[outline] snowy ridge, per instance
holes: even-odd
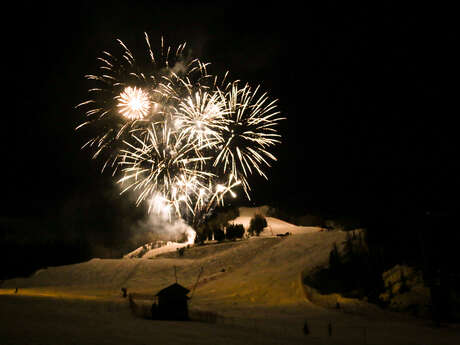
[[[187,247],[190,243],[181,243],[170,241],[158,241],[155,243],[149,243],[144,245],[123,256],[127,259],[140,258],[153,258],[159,255],[172,252],[175,253],[179,248]],[[319,231],[320,229],[312,227],[303,227],[297,226],[273,217],[266,217],[267,223],[267,227],[260,233],[259,237],[269,237],[284,234],[288,232],[292,234],[299,234]],[[235,224],[242,224],[247,232],[251,218],[258,213],[265,216],[268,210],[268,206],[254,208],[240,207],[240,216],[229,222]]]
[[[245,276],[251,277],[254,272],[253,263],[257,262],[261,272],[278,271],[281,267],[292,266],[291,282],[297,283],[299,272],[305,269],[304,260],[299,261],[302,255],[291,258],[296,248],[301,249],[310,242],[304,240],[304,236],[320,235],[317,240],[322,243],[314,254],[315,259],[309,258],[307,262],[321,264],[327,262],[330,246],[345,235],[341,233],[319,233],[320,228],[298,227],[275,218],[267,217],[268,226],[260,236],[241,241],[221,243],[190,248],[186,248],[183,258],[175,255],[177,248],[184,247],[188,244],[171,242],[159,247],[148,245],[144,248],[140,247],[124,257],[134,257],[142,255],[142,259],[131,260],[121,259],[93,259],[87,262],[44,269],[28,279],[13,279],[5,282],[4,287],[36,288],[40,289],[47,288],[71,290],[79,288],[90,289],[95,295],[104,294],[118,295],[121,287],[127,287],[142,292],[157,291],[174,280],[174,266],[176,266],[178,277],[184,286],[191,287],[195,284],[198,272],[203,266],[203,281],[212,276],[225,272],[222,276],[231,276],[234,281],[250,281],[247,277],[239,279],[240,272],[244,271]],[[251,218],[250,209],[246,209],[234,222],[239,223]],[[196,296],[207,294],[204,284],[200,284],[201,288],[196,290]],[[294,235],[281,239],[275,234],[290,232]],[[155,256],[172,252],[169,257]],[[260,209],[253,209],[252,214],[257,213]],[[285,291],[290,296],[292,291]],[[326,242],[323,238],[330,238]]]
[[[175,252],[177,249],[185,247],[190,244],[186,243],[181,243],[169,241],[167,242],[162,241],[158,241],[154,243],[150,243],[146,244],[123,256],[123,258],[128,259],[139,258],[143,258],[147,259],[152,258],[158,255],[170,252]]]
[[[4,301],[3,310],[8,310],[8,317],[2,319],[10,333],[17,327],[10,315],[17,315],[18,319],[31,318],[30,314],[19,314],[17,296],[28,296],[33,299],[44,295],[64,302],[34,302],[35,309],[44,303],[43,316],[55,309],[64,324],[68,313],[74,313],[69,322],[69,333],[84,334],[84,330],[72,331],[75,318],[97,325],[102,314],[112,322],[101,322],[101,329],[113,326],[110,331],[125,343],[131,342],[122,335],[129,334],[140,340],[134,343],[148,343],[154,337],[160,336],[164,344],[189,344],[192,336],[201,344],[216,344],[216,338],[226,339],[225,344],[246,344],[252,330],[246,331],[236,328],[230,334],[227,326],[216,324],[207,326],[195,325],[190,328],[174,322],[168,337],[161,332],[164,326],[151,323],[138,325],[138,321],[134,322],[130,313],[122,314],[123,309],[129,311],[126,300],[122,299],[120,289],[125,286],[130,293],[145,294],[154,294],[175,281],[175,270],[179,283],[191,290],[190,310],[212,311],[242,325],[258,325],[257,336],[253,344],[279,344],[281,339],[286,343],[305,344],[305,336],[302,332],[303,322],[308,319],[312,335],[309,339],[311,344],[323,344],[335,339],[335,343],[348,344],[363,344],[363,330],[365,326],[366,344],[459,344],[460,335],[433,329],[419,322],[391,313],[380,311],[364,302],[356,303],[352,300],[344,300],[341,312],[312,304],[307,299],[301,277],[318,266],[327,264],[333,243],[342,244],[347,234],[341,231],[326,231],[313,227],[298,227],[275,218],[267,217],[268,226],[262,236],[240,241],[211,244],[186,248],[181,258],[173,252],[154,257],[129,260],[125,259],[93,259],[87,262],[71,265],[47,268],[28,278],[7,280],[0,289],[0,297]],[[251,218],[250,209],[245,209],[234,222],[238,224]],[[328,338],[326,330],[329,322],[333,323],[339,338]],[[104,309],[93,317],[95,301],[108,301],[100,304]],[[101,337],[93,336],[94,344],[107,343],[102,341],[107,333],[101,332]],[[274,338],[268,331],[281,329],[281,338]],[[63,313],[59,311],[66,301],[74,301]],[[291,236],[277,237],[276,233],[292,232]],[[172,245],[152,249],[176,249]],[[17,333],[21,334],[24,325],[19,326]],[[58,344],[59,341],[49,340],[48,344]],[[3,295],[11,296],[12,300],[5,300]],[[41,339],[28,344],[40,344]],[[19,291],[17,295],[13,291],[17,287]]]

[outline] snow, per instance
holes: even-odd
[[[240,215],[229,223],[242,224],[246,230],[248,230],[251,218],[256,214],[260,214],[266,217],[267,222],[267,226],[264,231],[259,235],[263,237],[271,236],[275,236],[279,234],[284,234],[289,231],[292,234],[300,234],[304,233],[317,232],[322,229],[315,227],[309,227],[297,226],[276,218],[270,217],[266,215],[270,207],[267,206],[260,207],[253,207],[255,208],[243,207],[239,208]]]
[[[124,256],[125,259],[140,258],[149,259],[165,253],[174,252],[181,248],[186,247],[190,244],[188,243],[181,243],[170,241],[161,246],[152,248],[151,244],[147,244],[145,250],[142,246],[129,253]]]
[[[6,280],[0,289],[0,338],[3,344],[131,344],[159,343],[164,344],[347,344],[460,344],[460,334],[456,328],[433,329],[428,321],[419,320],[400,314],[380,310],[362,301],[341,299],[342,310],[329,309],[311,302],[306,298],[302,277],[317,266],[326,264],[334,242],[340,244],[346,239],[343,231],[321,232],[319,228],[296,226],[275,218],[267,217],[268,226],[260,236],[245,240],[185,248],[184,256],[178,257],[174,245],[170,245],[171,252],[156,253],[148,258],[118,259],[95,259],[79,264],[47,268],[26,279]],[[174,266],[180,284],[192,290],[189,306],[192,316],[202,310],[219,314],[218,323],[152,321],[134,317],[131,313],[126,299],[121,298],[121,287],[127,287],[129,293],[154,294],[175,281]],[[247,224],[252,215],[261,209],[242,209],[235,223]],[[307,336],[303,334],[302,328],[306,319],[311,333]],[[333,328],[333,337],[328,337],[327,328],[330,321]],[[275,234],[287,232],[293,235],[280,238]],[[202,273],[197,284],[197,278],[202,268]],[[20,291],[14,293],[16,286]]]
[[[191,243],[181,243],[170,241],[163,243],[160,240],[158,244],[153,243],[147,244],[136,249],[123,256],[128,259],[139,258],[149,259],[166,253],[176,253],[178,249],[189,246]],[[259,237],[271,237],[288,232],[291,234],[296,234],[316,232],[320,231],[321,229],[314,227],[300,227],[278,219],[270,217],[266,217],[267,223],[267,227],[260,233]],[[256,208],[240,207],[240,216],[230,221],[230,223],[238,224],[242,224],[246,231],[249,227],[250,219],[257,213],[261,214],[265,216],[268,210],[268,206],[264,206]]]

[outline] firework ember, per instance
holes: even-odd
[[[280,136],[276,131],[276,126],[283,118],[279,117],[279,111],[277,111],[276,100],[270,101],[266,93],[258,97],[258,87],[253,92],[248,84],[239,89],[238,82],[230,84],[229,91],[225,93],[226,115],[226,123],[221,132],[222,141],[214,161],[213,165],[222,167],[224,175],[228,170],[240,180],[248,197],[249,184],[247,178],[254,170],[263,177],[268,178],[263,171],[264,166],[270,167],[269,161],[277,158],[266,149],[280,142]]]
[[[126,87],[119,97],[119,101],[117,105],[121,114],[130,120],[142,119],[142,118],[146,117],[150,109],[150,101],[148,95],[141,89],[129,87]]]
[[[194,224],[213,207],[224,202],[226,196],[236,197],[235,188],[241,185],[248,199],[250,189],[249,178],[254,172],[267,179],[264,169],[270,167],[270,162],[277,158],[268,150],[281,141],[276,127],[281,119],[275,100],[270,100],[267,94],[259,94],[259,88],[253,89],[248,85],[241,87],[238,82],[221,83],[217,85],[218,78],[207,74],[206,65],[197,59],[185,59],[183,53],[185,42],[171,54],[171,48],[165,48],[162,39],[159,55],[154,54],[146,33],[149,63],[145,68],[138,64],[133,54],[124,43],[118,40],[122,49],[121,56],[104,52],[100,74],[86,76],[98,85],[88,91],[95,96],[77,107],[87,107],[86,115],[88,119],[76,128],[92,127],[95,135],[83,146],[95,148],[94,159],[104,152],[106,156],[103,168],[110,162],[115,174],[119,174],[118,182],[122,187],[122,193],[129,191],[137,194],[137,204],[147,202],[150,211],[169,217],[173,215],[187,219]]]
[[[104,161],[102,171],[109,165],[116,171],[118,167],[117,161],[119,152],[124,146],[124,141],[129,139],[131,130],[148,126],[148,122],[164,116],[162,106],[168,106],[167,94],[163,90],[168,88],[172,81],[190,80],[198,83],[207,78],[206,65],[197,60],[185,57],[183,53],[185,43],[180,45],[172,52],[172,47],[165,47],[162,38],[160,48],[156,53],[152,50],[149,38],[145,33],[145,38],[147,49],[147,57],[143,59],[136,59],[134,54],[121,40],[117,40],[119,51],[112,53],[104,51],[98,60],[101,64],[99,68],[99,73],[84,76],[94,84],[88,91],[90,98],[79,104],[76,108],[86,108],[86,113],[87,120],[78,126],[77,130],[88,130],[90,138],[82,147],[93,149],[93,159],[100,158]],[[149,62],[140,63],[145,60]]]

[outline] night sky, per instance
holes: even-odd
[[[324,2],[321,7],[305,7],[287,2],[254,6],[247,2],[216,4],[182,4],[178,2],[127,2],[111,1],[104,5],[79,3],[55,5],[14,6],[3,16],[14,18],[13,24],[2,24],[2,55],[3,83],[7,89],[2,92],[2,217],[48,217],[92,208],[116,213],[117,204],[125,196],[118,196],[110,174],[100,175],[101,162],[91,160],[89,152],[79,150],[85,139],[73,130],[83,119],[83,113],[73,107],[87,98],[89,84],[83,75],[97,72],[97,58],[103,50],[110,50],[118,37],[134,51],[143,53],[145,31],[149,34],[152,44],[159,44],[162,34],[167,44],[175,46],[185,41],[195,56],[211,63],[209,73],[222,74],[228,70],[232,79],[240,79],[269,92],[272,97],[279,99],[280,110],[288,118],[279,126],[283,143],[275,149],[278,160],[268,172],[269,180],[253,177],[253,204],[269,204],[306,210],[321,209],[360,215],[379,209],[418,211],[456,209],[458,190],[458,130],[454,120],[458,115],[457,99],[458,61],[454,11],[448,8],[401,7],[400,2],[385,2],[373,7],[344,6],[339,2]]]

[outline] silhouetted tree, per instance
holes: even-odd
[[[266,219],[263,215],[259,214],[255,214],[253,218],[251,218],[250,223],[249,229],[248,230],[249,234],[253,236],[254,234],[259,237],[259,235],[267,225],[267,223]]]
[[[220,242],[221,240],[222,242],[225,238],[225,234],[224,231],[218,228],[214,230],[214,239]]]
[[[242,238],[243,236],[245,231],[243,225],[241,224],[229,224],[226,229],[226,238],[230,240],[233,240],[237,238]]]
[[[227,225],[229,221],[234,219],[238,217],[239,216],[239,212],[238,208],[232,207],[219,207],[221,208],[216,208],[213,213],[207,220],[207,225],[211,228],[215,229],[216,228],[222,229]]]
[[[340,255],[338,251],[337,245],[334,241],[333,248],[330,253],[329,258],[329,267],[332,273],[334,274],[340,271],[341,260],[340,259]]]

